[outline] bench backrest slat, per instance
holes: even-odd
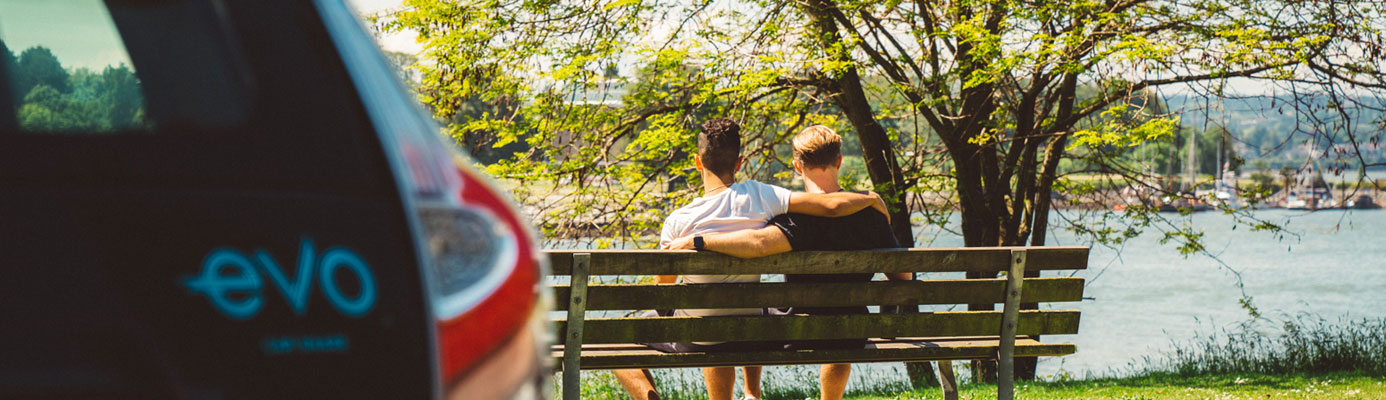
[[[925,337],[996,336],[1002,321],[1002,311],[971,311],[914,314],[816,315],[797,315],[768,318],[752,316],[625,318],[586,319],[583,340],[586,344],[709,341],[742,341],[867,338],[882,337]],[[1017,335],[1077,334],[1080,312],[1072,310],[1028,310],[1020,312]],[[566,330],[566,320],[555,321],[560,332]]]
[[[1088,248],[1079,246],[1050,247],[932,248],[828,252],[809,251],[785,253],[761,258],[743,259],[717,254],[701,254],[687,250],[552,250],[548,252],[552,275],[571,275],[572,254],[591,253],[590,275],[726,274],[730,273],[747,274],[899,272],[972,272],[993,273],[1007,271],[1010,265],[1010,250],[1026,248],[1029,253],[1025,268],[1030,271],[1085,269],[1087,264]]]
[[[638,284],[588,285],[586,310],[620,310],[718,308],[750,308],[795,306],[824,307],[873,305],[924,305],[1004,303],[1006,279],[956,279],[949,280],[853,282],[849,283],[762,283],[642,285]],[[1084,282],[1083,278],[1025,278],[1021,302],[1081,302]],[[552,286],[556,299],[569,299],[571,288],[565,285]],[[558,308],[564,311],[568,302],[558,302]]]
[[[973,341],[965,340],[948,341],[950,344],[973,345],[953,347],[946,352],[940,352],[938,348],[923,347],[905,348],[894,348],[889,352],[872,352],[856,350],[819,350],[812,353],[815,363],[825,364],[871,362],[991,359],[996,356],[996,349],[989,346],[995,342],[995,337]],[[644,368],[655,365],[661,368],[679,368],[721,366],[741,366],[746,364],[746,352],[733,352],[686,353],[653,355],[643,351],[604,352],[602,356],[583,361],[584,367],[592,369]],[[1040,345],[1035,341],[1020,339],[1018,343],[1024,343],[1028,346],[1017,347],[1015,355],[1019,357],[1047,356],[1054,354],[1070,354],[1076,352],[1076,346],[1069,344],[1048,344]],[[754,354],[757,365],[805,365],[803,352],[785,351],[781,352],[762,352]]]

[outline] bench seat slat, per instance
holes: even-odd
[[[759,258],[743,259],[712,253],[691,257],[695,252],[690,250],[547,250],[552,275],[570,275],[572,268],[572,254],[591,253],[591,275],[721,274],[733,271],[748,274],[900,272],[971,272],[994,273],[1008,270],[1011,247],[990,247],[986,248],[927,248],[825,252],[812,251],[792,252]],[[1089,248],[1080,246],[1028,247],[1027,271],[1086,269]]]
[[[589,285],[587,310],[615,310],[782,307],[788,305],[814,307],[924,304],[928,305],[1002,303],[1005,296],[1006,279],[959,279],[955,280],[886,281],[843,283],[745,283],[723,284],[633,284]],[[1082,300],[1083,278],[1026,278],[1021,301],[1029,303],[1054,302],[1076,302]],[[571,289],[565,285],[551,286],[557,299],[567,299]],[[566,302],[559,302],[558,310],[566,310]]]
[[[937,336],[976,336],[995,335],[1002,320],[1002,311],[967,311],[912,314],[819,315],[796,315],[775,317],[749,316],[622,318],[597,318],[584,320],[583,344],[712,341],[745,341]],[[1026,310],[1020,312],[1018,335],[1077,334],[1080,313],[1075,310]],[[556,325],[560,332],[566,331],[566,320],[556,320]]]
[[[903,340],[872,340],[873,348],[857,349],[706,353],[664,353],[639,345],[585,345],[582,350],[582,369],[638,368],[655,366],[661,368],[705,367],[718,366],[880,362],[976,359],[994,359],[999,345],[997,337],[946,340],[923,339]],[[1032,339],[1016,339],[1015,352],[1016,356],[1058,356],[1072,354],[1077,350],[1073,344],[1044,344]],[[559,348],[552,355],[557,358],[563,357]]]

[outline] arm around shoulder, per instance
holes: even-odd
[[[787,252],[793,250],[786,236],[776,227],[771,225],[757,229],[733,232],[705,237],[705,247],[710,250],[742,258],[754,258]]]
[[[760,228],[715,234],[703,235],[704,249],[741,258],[754,258],[787,252],[793,250],[787,238],[779,228],[772,225]],[[693,237],[676,239],[669,248],[673,249],[694,249]]]
[[[889,218],[882,200],[876,193],[872,192],[865,194],[844,191],[832,193],[806,193],[796,192],[791,195],[789,201],[789,212],[818,216],[835,217],[850,215],[868,207],[876,208]]]

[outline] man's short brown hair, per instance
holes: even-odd
[[[737,162],[740,156],[741,144],[740,126],[729,118],[716,118],[703,123],[698,137],[698,153],[706,170],[720,177],[727,177],[734,174]]]
[[[838,160],[841,155],[841,137],[830,128],[822,125],[816,125],[806,128],[792,140],[795,159],[800,161],[805,168],[813,168],[836,167]]]

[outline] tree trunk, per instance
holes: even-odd
[[[994,215],[985,195],[981,170],[975,146],[967,145],[959,145],[960,151],[950,151],[955,161],[956,181],[958,193],[965,247],[993,247],[999,245],[999,219]],[[972,360],[971,369],[974,382],[995,382],[997,371],[996,362],[987,360]],[[969,304],[967,310],[972,311],[994,310],[994,304]],[[981,279],[994,278],[995,274],[969,272],[964,275],[968,279]]]
[[[1044,162],[1031,201],[1033,206],[1030,230],[1030,246],[1044,246],[1046,242],[1048,219],[1052,204],[1052,191],[1060,161],[1064,153],[1068,136],[1064,134],[1053,139],[1045,149]],[[1071,116],[1076,95],[1076,75],[1066,74],[1062,83],[1058,114],[1060,120],[1066,120]],[[1035,379],[1037,367],[1037,358],[1015,358],[1015,369],[1017,378],[1031,380]],[[1039,304],[1031,303],[1022,303],[1021,309],[1037,309]],[[1039,271],[1027,272],[1025,277],[1040,277]]]
[[[1001,228],[1007,218],[1004,193],[1010,182],[999,182],[1001,171],[994,144],[982,143],[971,143],[970,139],[977,138],[987,128],[986,123],[995,106],[991,98],[993,88],[988,84],[982,84],[961,91],[963,115],[953,132],[939,132],[955,165],[955,180],[958,193],[964,243],[966,247],[993,247],[1002,245]],[[997,362],[987,360],[973,360],[971,366],[974,382],[997,382]],[[968,304],[968,311],[987,311],[995,309],[994,304]],[[995,274],[970,272],[965,275],[967,279],[984,279],[995,278]],[[967,59],[971,45],[958,45],[959,58]],[[972,63],[974,68],[986,68],[981,63]]]
[[[832,102],[842,110],[858,135],[868,173],[875,191],[885,200],[889,209],[892,230],[900,245],[913,248],[914,242],[909,215],[910,211],[906,196],[906,186],[901,169],[886,131],[875,119],[874,112],[861,84],[860,76],[851,61],[850,52],[843,50],[831,55],[839,61],[847,61],[849,66],[823,88],[831,93]],[[851,49],[842,42],[836,22],[832,18],[828,7],[835,7],[826,0],[809,0],[799,4],[812,21],[815,38],[824,49]],[[908,375],[914,387],[935,387],[939,385],[932,368],[928,362],[906,363]]]

